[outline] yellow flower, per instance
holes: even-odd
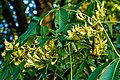
[[[13,46],[12,43],[11,43],[6,40],[4,42],[6,50],[13,50]]]
[[[86,33],[85,29],[79,29],[79,31],[78,31],[80,34],[84,36]]]
[[[5,51],[1,53],[1,54],[3,58],[6,54],[6,53]]]

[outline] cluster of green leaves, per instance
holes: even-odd
[[[44,79],[49,79],[58,80],[56,79],[68,80],[73,79],[78,80],[82,79],[87,80],[94,80],[98,79],[103,80],[119,80],[120,72],[120,55],[116,50],[104,27],[105,24],[100,22],[103,22],[100,20],[106,20],[102,18],[98,19],[95,24],[91,25],[88,20],[89,18],[92,19],[92,15],[95,15],[96,7],[97,6],[98,8],[102,8],[102,3],[98,0],[93,1],[89,3],[87,10],[84,12],[86,12],[82,17],[85,17],[85,20],[81,20],[79,21],[76,16],[76,14],[81,6],[87,1],[81,1],[81,2],[71,9],[71,6],[67,5],[67,8],[66,6],[60,7],[62,8],[53,9],[50,11],[46,12],[43,16],[39,17],[33,17],[33,18],[30,23],[26,32],[21,35],[15,42],[14,46],[18,44],[17,43],[21,44],[17,47],[23,46],[22,45],[26,44],[31,47],[33,42],[37,38],[39,45],[35,46],[40,48],[41,50],[44,49],[45,45],[47,45],[46,43],[53,39],[55,47],[54,48],[52,52],[53,53],[55,53],[49,56],[51,57],[53,61],[51,61],[51,59],[46,59],[48,60],[40,59],[44,62],[41,64],[39,64],[39,66],[43,64],[46,65],[42,68],[40,69],[33,67],[35,66],[29,67],[24,67],[27,62],[27,58],[23,59],[20,63],[19,65],[15,65],[13,60],[11,60],[11,56],[13,55],[15,47],[13,50],[6,50],[6,54],[4,58],[4,61],[0,69],[0,79],[3,80],[1,79],[9,80],[7,79],[14,80],[33,79],[37,80]],[[86,25],[89,26],[93,27],[97,30],[96,25],[98,25],[103,29],[104,33],[104,35],[107,39],[110,45],[108,49],[105,54],[101,54],[100,56],[96,55],[92,55],[88,53],[90,53],[90,49],[94,48],[94,44],[92,45],[89,44],[88,41],[90,37],[83,36],[82,43],[81,41],[71,40],[69,39],[67,31],[74,29],[71,26],[75,25],[78,24],[83,27]],[[55,18],[54,21],[55,25],[55,29],[51,29],[46,26],[42,26],[42,22],[47,15],[54,13]],[[112,34],[110,25],[107,25],[110,32]],[[56,53],[58,56],[54,58],[52,58]],[[34,51],[30,54],[34,54],[35,51]],[[44,54],[46,54],[45,51]],[[94,43],[94,38],[93,41]]]

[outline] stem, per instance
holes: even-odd
[[[113,44],[106,31],[101,23],[99,22],[100,25],[103,29],[105,33],[107,38],[113,49],[117,56],[120,57],[120,55],[115,48]]]
[[[51,13],[55,12],[56,9],[54,9],[50,10],[47,14],[47,12],[42,15],[44,17],[40,17],[42,18],[40,21],[40,25],[42,25],[42,21]]]
[[[120,23],[120,21],[101,21],[101,23],[107,23],[105,22],[116,23]]]
[[[71,72],[71,80],[72,80],[72,61],[71,52],[70,55],[70,60]]]
[[[71,80],[72,80],[72,58],[70,48],[70,44],[69,42],[68,47],[70,55],[70,61],[71,73]]]
[[[57,68],[55,70],[54,79],[52,80],[56,80],[57,76],[56,78],[56,74]]]

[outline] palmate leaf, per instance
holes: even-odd
[[[96,68],[94,72],[92,72],[88,78],[88,80],[96,80],[104,68],[109,65],[110,62],[107,62],[102,65]]]
[[[106,69],[102,74],[103,75],[101,75],[99,80],[119,80],[119,74],[118,76],[120,65],[120,60],[118,60],[113,63],[108,67]]]
[[[66,10],[62,8],[61,8],[57,11],[56,12],[55,17],[56,15],[55,22],[55,27],[58,28],[56,32],[56,36],[58,36],[59,33],[64,31],[65,28],[67,23],[68,18],[68,14]]]

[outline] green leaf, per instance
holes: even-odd
[[[48,34],[49,30],[49,28],[45,26],[41,26],[40,30],[40,34],[43,36],[46,36]]]
[[[116,34],[116,46],[119,50],[120,48],[120,34]]]
[[[17,80],[18,74],[19,76],[19,72],[20,74],[23,69],[26,62],[24,61],[22,61],[15,69],[13,75],[12,75],[14,80]]]
[[[118,74],[116,74],[120,72],[119,71],[120,66],[118,65],[120,65],[120,61],[118,60],[116,61],[106,68],[105,70],[100,77],[100,79],[98,80],[119,80]]]
[[[74,42],[71,42],[71,49],[73,52],[73,49],[76,53],[77,52],[77,48]]]
[[[68,14],[66,10],[62,8],[61,8],[57,11],[56,12],[55,17],[56,15],[55,22],[55,27],[58,28],[56,32],[56,36],[58,36],[59,33],[64,31],[65,27],[66,27],[68,18]]]
[[[98,67],[93,71],[95,72],[92,72],[88,78],[88,80],[96,80],[97,78],[105,67],[109,65],[108,64],[111,62],[107,62],[102,65]]]
[[[77,45],[79,49],[85,49],[83,48],[90,49],[92,48],[92,46],[86,43],[82,42],[76,42],[75,44]]]
[[[17,66],[15,69],[14,73],[13,74],[13,79],[16,80],[17,80],[18,74],[19,74],[21,70],[20,71],[20,66]]]
[[[27,31],[26,31],[19,37],[18,41],[22,44],[23,44],[25,40],[29,38],[31,35],[36,34],[37,34],[37,32],[36,28],[39,27],[40,27],[38,17],[37,19],[36,17],[32,19],[31,22],[28,27]]]
[[[95,62],[94,64],[94,59],[93,59],[90,57],[88,57],[88,61],[92,66],[96,67]]]
[[[10,74],[14,74],[13,73],[15,69],[15,66],[13,61],[9,66]]]
[[[47,41],[51,39],[51,37],[42,37],[38,39],[40,43],[40,47],[43,48],[43,47],[46,42]]]
[[[59,66],[55,64],[56,65],[50,65],[49,69],[50,67],[50,71],[51,70],[60,77],[63,78],[63,71]]]
[[[8,70],[10,68],[6,67],[3,69],[3,75],[0,77],[5,78],[9,75]]]
[[[32,46],[31,45],[35,39],[36,38],[36,34],[32,35],[27,39],[26,43],[28,46]]]
[[[13,52],[13,50],[8,50],[10,51],[6,51],[6,54],[4,58],[5,61],[10,59],[11,55]]]
[[[91,17],[92,17],[93,13],[95,9],[95,2],[93,0],[88,7],[87,10],[87,15]]]
[[[80,71],[84,70],[85,64],[84,60],[79,67],[78,70],[78,72],[82,72]]]
[[[87,74],[91,74],[92,72],[92,68],[91,70],[89,63],[88,65],[87,61],[83,61],[86,63],[84,63],[86,71],[89,73]]]
[[[107,19],[106,17],[106,21],[108,21],[106,23],[109,30],[111,37],[113,34],[113,29],[110,23]]]

